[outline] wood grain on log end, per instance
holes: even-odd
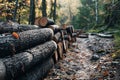
[[[41,27],[45,27],[49,25],[53,25],[54,23],[55,22],[51,19],[46,18],[48,17],[41,17],[39,21],[39,23]]]

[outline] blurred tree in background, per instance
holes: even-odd
[[[81,7],[80,5],[79,9],[78,7],[79,11],[73,18],[72,23],[75,27],[76,28],[81,28],[85,30],[91,30],[89,29],[95,30],[93,29],[105,30],[111,28],[115,28],[117,24],[118,26],[120,22],[120,0],[80,0],[82,5]]]

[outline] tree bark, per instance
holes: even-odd
[[[59,32],[57,33],[53,36],[53,40],[57,43],[60,41],[61,37],[61,33]]]
[[[45,42],[51,40],[53,36],[53,31],[52,30],[48,28],[44,28],[44,29],[35,30],[31,30],[18,33],[19,37],[19,39],[15,39],[13,36],[5,37],[0,38],[0,57],[4,57],[11,54],[12,55],[21,51],[23,51],[30,48]]]
[[[5,22],[0,22],[0,34],[6,33],[19,32],[30,30],[37,29],[39,29],[39,27],[34,25],[31,25],[19,24],[15,22],[9,21]]]
[[[46,76],[47,76],[48,73],[51,68],[53,67],[54,63],[51,57],[50,59],[49,59],[43,63],[41,64],[39,64],[35,66],[29,71],[26,73],[25,74],[24,76],[23,74],[20,78],[19,76],[17,79],[14,80],[41,80]]]
[[[61,31],[62,29],[61,30],[60,26],[56,25],[49,25],[48,28],[51,28],[54,32],[55,35],[56,33]]]
[[[67,26],[66,30],[68,34],[70,34],[72,38],[72,33],[74,32],[74,27],[72,25],[68,25],[70,26]]]
[[[42,15],[43,17],[47,17],[46,6],[47,8],[46,1],[47,0],[42,0]]]
[[[54,0],[54,7],[53,18],[54,22],[56,22],[56,8],[57,4],[56,0]]]
[[[43,44],[30,49],[26,51],[19,54],[14,55],[13,57],[5,58],[0,60],[1,64],[3,61],[4,64],[2,64],[0,66],[1,69],[0,70],[1,75],[0,73],[0,79],[5,77],[5,80],[10,80],[14,79],[20,75],[25,73],[25,72],[30,70],[30,68],[37,64],[40,64],[47,60],[51,57],[52,57],[52,56],[54,52],[57,48],[57,46],[55,42],[54,41],[51,41],[47,42]],[[5,69],[4,67],[5,65]]]
[[[29,24],[32,24],[33,25],[35,21],[35,0],[30,0],[30,11],[29,20]]]

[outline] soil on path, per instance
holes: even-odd
[[[113,50],[113,39],[111,38],[101,38],[90,34],[88,38],[77,38],[77,40],[70,48],[66,54],[64,54],[65,58],[62,60],[61,60],[56,64],[55,65],[48,75],[44,80],[84,80],[82,79],[87,80],[105,80],[103,79],[110,80],[119,80],[120,78],[120,73],[116,71],[120,70],[120,68],[117,66],[120,66],[120,65],[119,61],[113,61],[110,54]],[[114,64],[113,66],[111,65]]]

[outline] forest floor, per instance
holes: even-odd
[[[51,70],[48,75],[44,80],[120,80],[120,59],[113,60],[111,57],[111,54],[113,50],[113,38],[101,38],[95,35],[89,35],[88,38],[77,38],[77,40],[68,50],[66,54],[64,54],[65,58],[64,59],[59,61]]]

